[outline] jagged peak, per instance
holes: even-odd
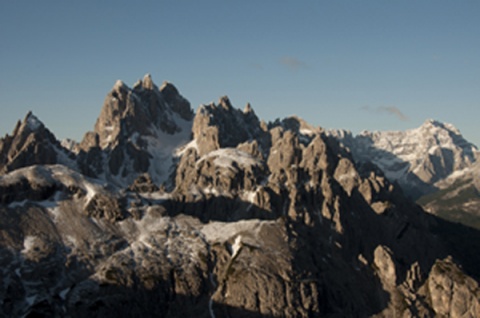
[[[142,88],[142,80],[138,79],[140,80],[138,80],[134,83],[133,88],[136,89]]]
[[[440,122],[440,121],[433,119],[426,119],[422,125],[420,126],[423,127],[427,128],[434,127],[443,127],[443,123]]]
[[[221,113],[228,113],[234,116],[253,117],[258,119],[250,103],[248,103],[243,110],[239,108],[235,108],[232,104],[228,96],[222,96],[217,103],[213,102],[206,104],[201,104],[197,110],[197,114],[202,114],[202,115],[220,112]]]
[[[154,85],[155,86],[151,76],[152,75],[148,73],[146,74],[145,74],[142,81],[142,85],[144,89],[148,89],[150,90],[154,89]]]
[[[458,135],[461,135],[460,131],[452,124],[448,123],[444,123],[440,121],[432,119],[428,119],[422,124],[423,125],[419,128],[428,129],[434,128],[447,130],[452,132]]]
[[[250,103],[247,103],[243,111],[245,114],[254,113],[254,112],[253,108],[252,108]]]
[[[327,135],[329,135],[333,136],[337,138],[344,139],[348,138],[350,139],[354,137],[354,136],[351,130],[345,129],[330,129],[327,131]]]
[[[219,101],[219,105],[224,108],[224,109],[229,110],[233,108],[231,103],[228,97],[229,96],[222,96]]]
[[[121,80],[117,80],[114,85],[113,88],[113,90],[118,91],[121,89],[128,89],[128,86]]]
[[[170,97],[174,95],[176,96],[180,95],[180,94],[177,88],[171,82],[165,81],[164,81],[160,87],[159,89],[162,94]]]
[[[44,127],[44,124],[30,111],[29,111],[26,116],[24,120],[24,126],[29,128],[31,131],[35,131],[41,128],[42,127]]]
[[[439,121],[432,118],[427,118],[424,122],[425,125],[431,124],[430,125],[434,124],[438,124],[439,122]]]
[[[172,87],[176,89],[176,88],[172,83],[168,81],[164,81],[160,87],[160,91],[162,91],[162,90],[167,88]]]

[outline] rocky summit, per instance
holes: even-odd
[[[81,142],[60,142],[31,112],[0,143],[0,261],[2,273],[0,284],[0,316],[17,317],[480,317],[480,257],[478,253],[480,232],[426,212],[405,195],[410,187],[418,190],[420,185],[408,177],[397,179],[391,167],[405,173],[413,171],[422,182],[432,185],[474,164],[476,152],[452,127],[431,121],[419,130],[425,134],[425,144],[430,145],[429,133],[454,141],[459,148],[428,148],[429,158],[442,154],[443,162],[433,159],[416,169],[391,157],[402,158],[400,149],[411,148],[419,154],[406,136],[397,137],[405,146],[390,149],[389,160],[377,161],[379,157],[355,145],[356,139],[341,131],[332,133],[293,117],[266,123],[257,117],[251,105],[238,110],[226,96],[209,105],[201,105],[194,113],[189,103],[170,82],[157,87],[148,74],[131,88],[118,80],[107,96],[93,131],[87,133]],[[360,144],[378,145],[383,139],[368,134],[358,137]]]
[[[332,130],[327,133],[334,136],[344,145],[350,149],[354,158],[357,163],[373,163],[379,167],[391,181],[397,182],[404,192],[409,198],[414,199],[427,211],[448,220],[462,223],[468,226],[480,229],[480,196],[478,178],[480,168],[478,160],[480,153],[476,146],[464,139],[459,130],[451,124],[442,123],[434,120],[427,120],[418,128],[404,131],[371,132],[365,131],[356,136],[345,130]]]
[[[328,133],[337,137],[341,143],[350,148],[356,161],[361,162],[372,162],[382,169],[390,180],[396,181],[403,187],[406,194],[413,198],[417,198],[443,187],[441,182],[455,173],[470,167],[475,163],[479,153],[477,147],[464,139],[459,130],[451,124],[447,124],[432,120],[426,120],[423,125],[418,128],[404,131],[369,132],[365,131],[354,137],[349,131],[341,130],[333,130]]]

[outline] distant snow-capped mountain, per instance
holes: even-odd
[[[345,130],[333,130],[328,133],[336,137],[339,141],[350,149],[356,161],[361,162],[371,161],[381,169],[390,180],[398,182],[409,196],[417,198],[436,189],[440,182],[454,173],[461,171],[469,167],[476,161],[477,147],[464,139],[459,130],[452,125],[443,123],[433,120],[428,120],[418,128],[404,131],[363,132],[356,136]]]

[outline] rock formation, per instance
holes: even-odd
[[[267,124],[259,120],[249,104],[244,111],[236,109],[225,96],[219,103],[201,106],[194,117],[189,105],[172,84],[167,83],[158,88],[148,75],[131,88],[118,81],[107,97],[94,130],[77,146],[70,144],[71,153],[52,138],[50,143],[71,156],[68,162],[43,156],[25,156],[20,166],[12,165],[12,155],[18,148],[9,136],[0,142],[4,165],[0,178],[0,261],[3,279],[0,283],[0,316],[115,317],[397,317],[475,317],[480,315],[479,257],[470,243],[480,239],[480,233],[436,218],[406,198],[400,188],[372,163],[357,161],[348,148],[322,129],[310,126],[301,119],[293,117]],[[13,136],[21,135],[16,127]]]

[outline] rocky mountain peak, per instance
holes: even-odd
[[[44,128],[44,124],[30,111],[29,111],[26,116],[23,123],[25,123],[23,125],[24,127],[28,127],[29,130],[33,131]]]
[[[127,90],[129,89],[127,85],[121,80],[117,80],[114,85],[112,89],[112,90],[117,92],[119,93],[123,90]]]
[[[14,129],[13,133],[0,140],[0,175],[7,172],[23,167],[34,164],[53,164],[58,162],[66,164],[69,159],[69,152],[61,146],[59,142],[53,134],[45,126],[42,121],[35,116],[32,112],[28,112],[23,121],[19,121]]]
[[[259,119],[252,110],[249,112],[245,112],[239,109],[233,107],[228,97],[225,96],[220,98],[218,104],[204,105],[200,106],[194,119],[192,132],[193,136],[196,141],[201,155],[205,154],[216,149],[226,147],[236,147],[238,144],[256,139],[262,144],[264,140],[265,131],[261,127]],[[235,134],[228,133],[235,130]]]
[[[151,75],[148,73],[146,74],[145,74],[142,81],[142,85],[144,89],[153,90],[155,86],[152,79]]]
[[[426,119],[424,123],[423,122],[422,126],[443,126],[443,124],[441,122],[434,119],[428,118],[430,119]]]
[[[164,81],[160,88],[160,92],[164,99],[170,106],[173,112],[177,113],[183,119],[189,121],[193,119],[194,113],[188,100],[183,97],[179,92],[177,88],[170,82]]]
[[[461,135],[461,133],[459,129],[458,129],[453,125],[449,123],[444,123],[437,120],[431,119],[427,119],[422,125],[419,129],[427,131],[431,131],[432,135],[433,134],[438,131],[441,130],[445,131],[451,134],[457,135]]]
[[[102,109],[95,125],[94,131],[86,134],[80,146],[86,154],[81,156],[82,166],[89,175],[101,174],[112,175],[119,180],[124,180],[128,183],[133,181],[140,174],[148,173],[156,183],[166,178],[166,171],[172,159],[173,148],[188,140],[190,136],[193,114],[190,104],[179,92],[173,84],[166,82],[159,88],[154,83],[150,74],[146,74],[142,80],[137,82],[132,89],[121,81],[117,81],[112,90],[107,94]],[[150,164],[151,160],[165,163],[162,167]],[[94,161],[98,162],[92,167]]]
[[[50,133],[41,120],[30,111],[29,111],[21,122],[19,121],[16,126],[12,135],[12,138],[19,137],[25,138],[30,135],[43,135],[45,130],[46,130]]]
[[[119,143],[122,138],[127,139],[136,133],[142,136],[151,136],[155,134],[157,130],[170,134],[178,133],[182,129],[177,122],[178,117],[183,120],[191,120],[193,117],[193,112],[188,101],[182,97],[176,88],[171,83],[166,83],[159,89],[153,82],[150,74],[146,74],[141,82],[137,82],[132,89],[118,79],[111,92],[107,94],[99,117],[95,126],[94,133],[98,135],[100,148],[113,147]]]
[[[147,90],[158,90],[158,87],[154,82],[152,78],[151,74],[147,73],[142,78],[136,81],[132,87],[134,91]]]
[[[168,81],[164,81],[160,87],[159,90],[165,95],[179,95],[178,89],[171,83]]]
[[[380,167],[392,181],[398,181],[412,198],[416,198],[435,189],[435,184],[456,171],[462,170],[476,161],[476,146],[465,140],[458,129],[451,124],[429,119],[418,128],[404,131],[378,131],[374,132],[364,131],[358,135],[354,136],[344,131],[330,131],[329,134],[337,138],[350,149],[356,161],[361,162],[371,161]]]
[[[253,111],[253,108],[252,108],[250,103],[247,103],[243,111],[245,114],[250,113],[254,112]]]
[[[219,105],[225,109],[225,110],[229,110],[232,109],[232,105],[228,97],[229,96],[222,96],[219,101]]]

